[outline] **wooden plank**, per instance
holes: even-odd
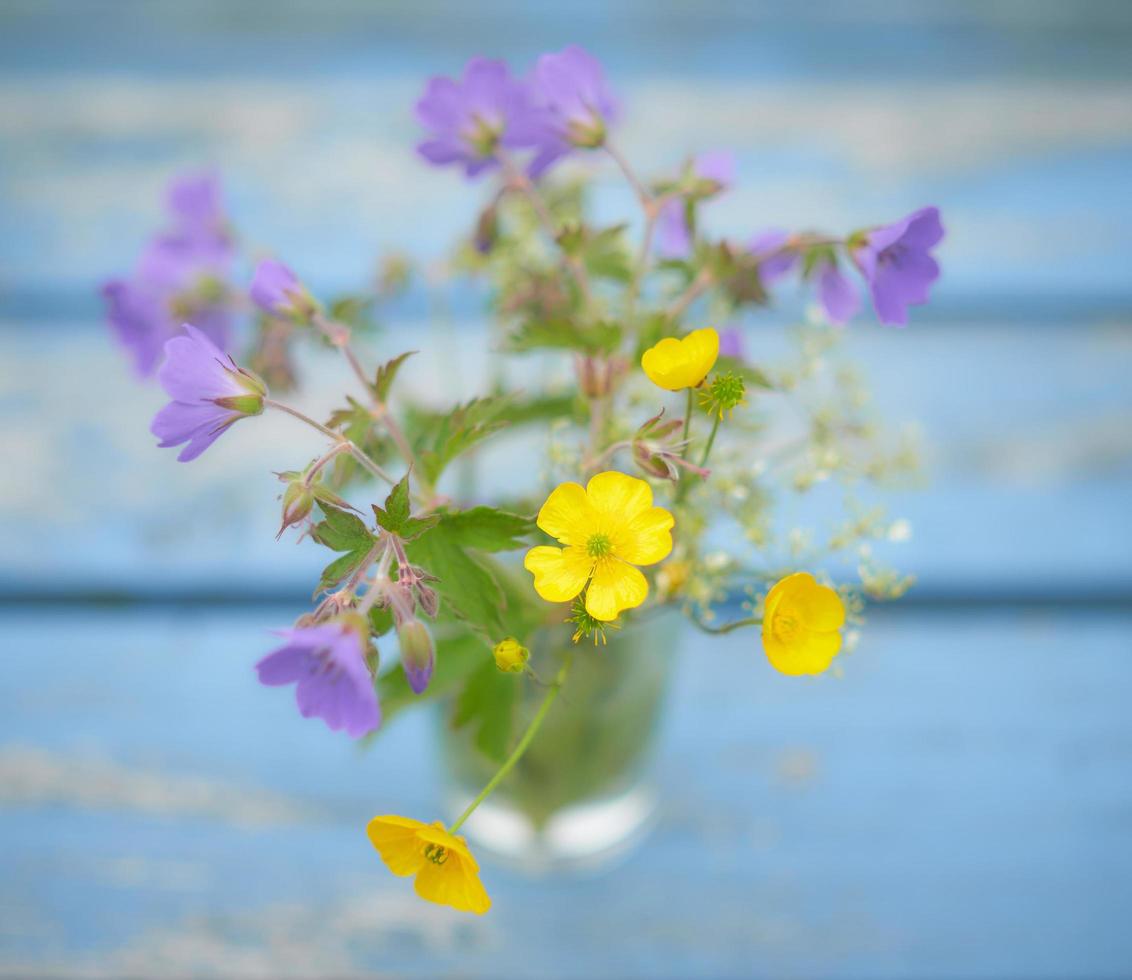
[[[661,821],[646,847],[608,874],[530,880],[484,858],[484,874],[497,906],[486,920],[469,920],[417,902],[407,883],[384,873],[360,831],[370,814],[387,809],[433,817],[441,804],[427,714],[398,721],[367,757],[317,723],[299,719],[287,692],[257,687],[250,668],[279,618],[248,614],[39,616],[4,614],[2,626],[10,656],[0,683],[7,709],[0,720],[0,973],[9,974],[249,975],[562,976],[626,977],[792,975],[841,977],[1116,976],[1132,968],[1132,938],[1123,926],[1132,890],[1129,832],[1132,725],[1126,704],[1130,617],[1001,613],[975,615],[878,615],[839,676],[797,682],[771,673],[752,634],[737,633],[709,646],[696,634],[684,635],[660,749]]]

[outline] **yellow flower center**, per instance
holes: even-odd
[[[439,866],[444,864],[448,859],[448,851],[444,846],[432,843],[429,843],[424,850],[425,859]]]
[[[591,536],[588,540],[586,546],[587,553],[590,557],[597,558],[601,558],[609,555],[612,551],[612,542],[607,534],[602,533],[598,533]]]
[[[787,615],[780,615],[775,617],[772,626],[773,634],[784,642],[788,642],[795,637],[799,630],[799,623],[794,617]]]

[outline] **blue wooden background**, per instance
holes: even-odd
[[[829,976],[1121,976],[1132,972],[1132,713],[1132,193],[1132,6],[1121,2],[703,3],[458,4],[9,2],[0,9],[0,637],[0,975],[100,975]],[[235,432],[189,468],[154,450],[146,429],[161,394],[134,381],[98,319],[96,281],[126,268],[157,216],[161,184],[177,169],[211,163],[225,172],[232,211],[247,243],[279,252],[326,291],[363,282],[379,249],[398,245],[427,260],[470,222],[477,198],[459,178],[418,164],[410,108],[423,77],[485,52],[522,62],[576,40],[606,61],[627,107],[621,143],[648,170],[709,146],[736,150],[741,184],[709,220],[736,236],[769,224],[846,228],[931,202],[943,208],[949,228],[937,301],[904,332],[854,324],[849,349],[874,379],[881,412],[920,420],[929,447],[930,487],[894,500],[915,535],[891,555],[922,583],[901,608],[877,612],[841,675],[799,684],[772,674],[749,636],[683,644],[656,776],[665,800],[654,837],[621,866],[601,875],[532,881],[485,861],[495,911],[475,922],[423,905],[376,863],[360,830],[375,811],[436,814],[442,795],[428,717],[401,719],[369,755],[296,716],[288,699],[252,683],[250,665],[301,607],[319,556],[274,539],[273,470],[305,461],[318,445],[277,418]],[[431,349],[405,376],[422,394],[438,393],[446,364],[467,365],[463,393],[472,395],[484,356],[473,296],[454,291],[442,323],[415,292],[398,307],[373,356],[409,345]],[[332,404],[341,369],[325,359],[313,365],[305,403],[319,413]],[[598,206],[611,216],[631,204],[611,173],[602,174]],[[774,316],[751,339],[771,347]]]

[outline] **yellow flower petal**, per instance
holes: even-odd
[[[651,507],[637,515],[619,531],[614,539],[613,553],[623,560],[636,565],[649,565],[657,562],[668,556],[673,546],[671,530],[674,524],[673,514],[661,507]]]
[[[651,507],[653,502],[652,489],[646,481],[617,471],[607,471],[595,475],[589,481],[586,488],[587,497],[594,510],[601,515],[603,528],[607,532],[618,528],[640,513]]]
[[[479,878],[478,872],[473,863],[469,863],[463,855],[454,850],[450,852],[442,865],[426,860],[415,880],[415,890],[420,897],[435,903],[449,906],[457,910],[482,915],[490,909],[491,901]]]
[[[718,358],[719,346],[719,335],[713,328],[704,328],[692,332],[682,339],[665,338],[643,353],[641,365],[650,381],[667,390],[674,391],[699,385],[711,370]]]
[[[764,628],[763,637],[764,649],[772,666],[781,673],[793,676],[822,674],[828,668],[840,649],[842,641],[841,633],[801,630],[785,642]]]
[[[826,670],[840,649],[842,640],[839,630],[845,620],[844,604],[835,590],[820,584],[809,573],[801,572],[784,577],[770,590],[765,601],[762,632],[764,648],[771,663],[780,672],[791,675],[818,674]]]
[[[612,621],[624,610],[634,608],[642,604],[648,596],[648,584],[642,573],[631,565],[613,558],[606,558],[597,562],[586,595],[586,610],[595,620]]]
[[[586,585],[594,566],[594,560],[582,548],[572,547],[562,549],[551,546],[538,546],[530,550],[525,557],[524,566],[534,577],[534,587],[540,597],[550,602],[566,602],[578,595]]]
[[[367,826],[367,835],[384,862],[393,874],[404,877],[414,874],[426,863],[418,831],[425,825],[419,821],[394,815],[374,817]]]
[[[799,580],[788,600],[792,612],[808,629],[826,632],[839,630],[845,623],[845,608],[842,599],[834,589],[819,583],[808,573],[800,573],[793,577]]]
[[[552,492],[538,513],[536,522],[538,527],[562,543],[584,546],[587,539],[597,531],[598,519],[585,489],[577,483],[569,482],[560,485]]]

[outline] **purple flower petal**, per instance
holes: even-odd
[[[661,256],[671,259],[682,259],[688,257],[692,250],[692,236],[687,221],[685,200],[678,198],[667,202],[661,210],[658,220],[657,233],[657,250]]]
[[[771,228],[758,233],[749,244],[750,253],[759,261],[759,273],[763,285],[769,285],[781,278],[793,269],[799,258],[797,252],[783,248],[791,237],[791,233],[785,229]]]
[[[249,291],[250,297],[255,304],[268,313],[283,315],[289,315],[295,311],[297,299],[301,297],[303,290],[298,278],[290,268],[281,262],[271,259],[262,261],[257,265]]]
[[[853,248],[853,260],[869,284],[875,310],[882,323],[893,325],[907,324],[908,307],[927,302],[931,287],[940,275],[940,268],[930,252],[942,239],[944,232],[937,207],[926,207],[910,214],[899,221],[870,231],[863,236],[863,242]]]
[[[819,276],[819,295],[821,303],[829,320],[836,325],[843,325],[855,316],[860,307],[860,298],[856,288],[834,263],[830,262],[825,265]]]
[[[288,643],[259,660],[256,667],[260,682],[270,687],[296,683],[296,702],[302,717],[319,717],[333,730],[343,730],[356,739],[380,726],[380,710],[372,676],[366,664],[361,639],[355,629],[337,624],[318,625],[284,632]]]
[[[529,87],[511,76],[504,62],[482,58],[474,58],[467,63],[461,80],[437,77],[430,79],[415,107],[417,119],[431,134],[417,146],[417,152],[433,165],[463,164],[466,176],[472,177],[497,164],[496,146],[523,147],[536,145],[536,135],[545,131],[545,124],[538,122],[531,100]]]
[[[549,112],[553,124],[561,137],[569,140],[577,131],[578,127],[604,127],[616,118],[617,106],[606,84],[601,64],[580,46],[571,45],[561,51],[540,56],[534,70],[534,82],[537,101]]]
[[[167,204],[172,224],[146,246],[131,277],[109,281],[103,287],[108,319],[118,339],[131,351],[138,373],[148,376],[158,366],[165,341],[181,332],[181,321],[188,316],[222,347],[227,345],[233,309],[227,285],[234,253],[232,240],[226,229],[218,177],[209,173],[176,178],[167,189]]]

